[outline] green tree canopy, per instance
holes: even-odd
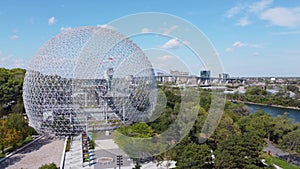
[[[39,169],[59,169],[59,167],[57,167],[55,163],[51,163],[49,164],[45,164],[39,167]]]
[[[261,166],[260,158],[259,156],[261,151],[263,147],[263,141],[259,136],[257,133],[251,132],[247,132],[249,133],[245,133],[242,135],[233,135],[224,140],[222,140],[218,146],[218,147],[215,152],[216,157],[215,162],[215,167],[218,168],[227,168],[236,169],[245,168],[249,168],[249,166]]]

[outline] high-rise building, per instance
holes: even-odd
[[[220,72],[219,77],[223,82],[226,82],[230,77],[228,73],[221,73]]]
[[[200,77],[201,81],[209,81],[210,79],[211,71],[209,70],[204,70],[200,71]]]

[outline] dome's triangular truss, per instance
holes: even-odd
[[[153,70],[149,61],[140,48],[129,39],[114,30],[100,27],[82,27],[65,31],[55,37],[45,44],[37,53],[29,65],[24,81],[23,94],[25,109],[31,125],[41,134],[49,134],[62,135],[77,134],[92,127],[94,129],[108,129],[117,125],[112,122],[138,121],[150,119],[151,112],[154,108],[156,99],[156,83]]]

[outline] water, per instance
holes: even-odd
[[[295,120],[295,122],[300,122],[300,110],[297,110],[285,108],[280,108],[268,106],[260,105],[250,104],[246,104],[250,109],[251,112],[255,112],[255,111],[260,109],[270,114],[274,117],[279,116],[277,115],[282,115],[286,112],[288,113],[288,117]]]

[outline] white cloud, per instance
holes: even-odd
[[[172,38],[174,39],[171,39],[165,43],[165,44],[160,47],[163,49],[176,49],[185,45],[189,45],[191,43],[186,41],[185,41],[181,43],[177,38]]]
[[[246,44],[239,41],[236,42],[231,46],[235,48],[239,48],[245,46],[246,46]]]
[[[232,52],[233,50],[233,48],[229,47],[230,48],[226,48],[225,51],[228,52]]]
[[[97,27],[108,28],[109,29],[116,30],[116,28],[110,25],[106,24],[98,24]]]
[[[259,56],[260,54],[257,52],[255,52],[251,55],[255,56]]]
[[[166,49],[173,49],[178,48],[183,45],[176,39],[178,38],[174,38],[172,39],[171,39],[164,44],[161,48]]]
[[[152,31],[148,28],[143,28],[141,31],[141,33],[148,33]]]
[[[4,56],[1,51],[0,55],[0,59],[1,63],[5,63],[11,60],[12,56],[13,55],[10,55]]]
[[[13,58],[13,55],[4,55],[0,50],[0,67],[11,68],[26,68],[27,61],[26,63],[26,61],[21,59],[17,59]]]
[[[21,59],[17,59],[13,60],[13,65],[12,63],[13,67],[18,68],[26,68],[27,64],[27,62],[25,60]]]
[[[226,52],[231,52],[238,48],[240,48],[248,45],[239,41],[237,41],[233,43],[232,46],[225,49]]]
[[[271,34],[278,35],[291,35],[300,34],[300,30],[296,31],[292,31],[280,32],[274,32]]]
[[[71,27],[62,27],[61,26],[60,31],[68,31],[72,29]]]
[[[56,21],[55,17],[50,17],[48,20],[48,25],[52,25],[56,23]]]
[[[9,38],[12,40],[16,40],[20,37],[17,35],[13,35]]]
[[[246,4],[248,3],[242,4],[244,5],[239,4],[229,9],[224,15],[228,18],[234,17],[232,16],[243,14],[247,16],[253,16],[258,17],[258,19],[266,21],[272,25],[286,27],[295,27],[300,26],[300,6],[291,8],[287,7],[280,6],[276,7],[272,7],[273,3],[274,0],[260,0],[255,2]],[[250,24],[252,24],[251,23],[248,18],[249,17],[243,17],[237,21],[236,25],[241,26],[246,26]]]
[[[295,27],[300,25],[300,7],[296,8],[290,8],[278,7],[274,7],[276,8],[272,8],[265,11],[261,14],[260,19],[268,21],[270,24],[278,26],[287,27]]]
[[[168,35],[173,31],[179,27],[176,25],[174,25],[169,28],[165,28],[163,29],[163,33],[164,35]]]
[[[248,47],[255,48],[264,48],[264,45],[260,44],[247,44]]]
[[[258,0],[258,1],[250,3],[249,2],[247,6],[247,3],[243,4],[244,5],[239,4],[226,11],[225,16],[229,18],[239,14],[245,14],[243,15],[258,17],[258,19],[263,20],[268,22],[272,25],[286,27],[295,27],[300,25],[300,7],[289,8],[280,6],[278,7],[272,7],[274,0]],[[250,24],[252,24],[251,23],[248,18],[249,17],[242,17],[237,21],[236,25],[241,26],[246,26]]]
[[[238,27],[239,26],[246,26],[252,23],[249,21],[247,16],[246,16],[242,18],[237,22]]]
[[[246,6],[244,6],[240,4],[238,4],[238,5],[231,8],[227,11],[226,10],[225,17],[230,18],[239,13],[246,8],[244,7]]]
[[[263,11],[265,9],[273,3],[273,0],[260,0],[262,1],[252,3],[249,7],[249,11],[251,12],[255,12],[255,13]]]
[[[188,71],[189,71],[187,66],[186,66],[184,61],[180,59],[180,57],[173,55],[169,53],[163,52],[163,53],[155,51],[145,51],[147,56],[149,56],[149,59],[154,69],[159,70],[163,72],[168,73],[170,69],[171,70]]]
[[[156,60],[164,62],[167,61],[174,59],[174,56],[170,55],[164,55],[156,58],[158,59]]]
[[[240,41],[237,41],[233,43],[232,46],[225,49],[226,52],[232,52],[236,49],[244,47],[257,48],[262,48],[263,46],[259,44],[252,44],[244,43]]]

